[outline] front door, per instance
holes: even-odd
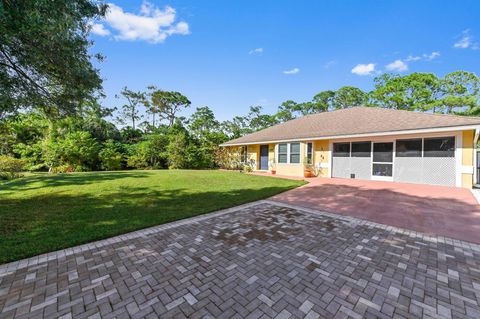
[[[372,179],[377,180],[382,180],[393,181],[393,152],[394,146],[393,142],[373,142],[372,163]]]
[[[260,148],[260,170],[268,170],[268,160],[269,146],[267,145],[261,145]]]

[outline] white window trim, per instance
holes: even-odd
[[[302,163],[302,159],[301,161],[302,155],[302,142],[291,142],[286,143],[279,143],[276,145],[277,151],[275,155],[276,155],[276,163],[280,165],[301,165]],[[290,150],[290,145],[293,144],[298,144],[296,143],[300,144],[300,149],[299,156],[300,154],[300,159],[299,163],[291,163],[290,160],[291,151]],[[280,154],[278,150],[280,144],[287,144],[287,162],[285,163],[280,163],[279,160],[279,156]]]
[[[310,156],[311,163],[309,164],[313,165],[314,163],[314,143],[312,142],[305,142],[305,158],[308,158],[308,145],[311,144],[312,149],[311,158]]]

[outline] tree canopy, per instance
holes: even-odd
[[[94,68],[91,62],[92,55],[88,51],[90,43],[87,37],[90,27],[90,21],[100,18],[105,14],[106,6],[90,0],[65,0],[61,1],[39,0],[0,0],[0,88],[0,119],[21,109],[40,108],[51,116],[75,113],[84,101],[90,99],[102,89],[102,82],[98,70]],[[100,55],[95,56],[100,59]]]

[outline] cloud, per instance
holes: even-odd
[[[473,45],[472,40],[472,38],[470,34],[470,30],[468,29],[467,29],[463,31],[462,34],[458,40],[454,43],[453,47],[456,48],[461,49],[465,49],[469,48]]]
[[[440,52],[436,51],[434,51],[429,54],[424,53],[424,54],[416,56],[412,55],[410,55],[405,59],[403,60],[406,62],[414,62],[422,60],[426,61],[430,61],[440,56],[441,55]]]
[[[110,35],[110,30],[106,29],[104,25],[99,23],[95,23],[91,24],[91,33],[101,36],[106,36]]]
[[[375,70],[375,64],[371,63],[367,64],[359,64],[354,67],[351,71],[351,73],[362,76],[367,75],[371,75]]]
[[[391,63],[385,66],[388,71],[392,71],[403,72],[408,70],[408,65],[404,62],[403,61],[398,59]]]
[[[437,51],[432,52],[430,55],[423,54],[423,56],[425,60],[430,61],[440,56],[440,53]]]
[[[251,55],[261,55],[264,51],[264,49],[262,48],[256,48],[252,50],[250,50],[248,54]]]
[[[283,73],[288,75],[295,74],[299,73],[300,71],[300,69],[298,68],[294,68],[290,70],[287,70],[283,71]]]
[[[189,25],[185,21],[176,22],[176,10],[170,6],[166,6],[163,10],[157,7],[148,1],[144,1],[141,6],[138,14],[126,12],[120,7],[110,2],[105,18],[105,21],[114,33],[115,40],[140,41],[146,41],[150,43],[160,43],[166,40],[170,36],[176,34],[185,35],[190,34]],[[105,36],[105,32],[110,32],[110,30],[98,27]]]
[[[324,68],[327,69],[328,69],[336,64],[338,62],[335,60],[331,60],[329,61],[324,64]]]

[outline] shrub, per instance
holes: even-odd
[[[14,158],[14,157],[4,155],[0,155],[0,178],[9,180],[12,179],[17,178],[22,176],[20,173],[22,172],[26,164],[24,160]]]
[[[121,151],[122,145],[111,140],[107,140],[103,145],[102,149],[99,153],[99,157],[101,164],[101,168],[105,170],[118,170],[122,168],[122,163],[124,159],[124,156]]]
[[[55,140],[45,140],[43,143],[42,153],[44,161],[51,168],[50,172],[55,168],[62,166],[69,166],[73,167],[75,171],[87,171],[95,168],[95,163],[97,159],[99,149],[98,144],[91,136],[88,132],[78,131],[77,132],[67,133],[63,139]]]

